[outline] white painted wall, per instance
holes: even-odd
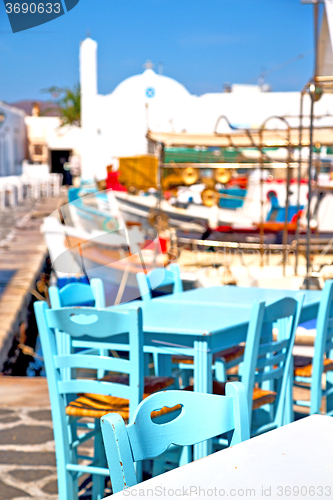
[[[22,163],[25,157],[26,145],[26,133],[24,120],[25,114],[24,112],[16,108],[9,106],[2,102],[0,102],[0,114],[4,114],[5,120],[0,122],[0,177],[5,176],[20,175],[22,170]]]

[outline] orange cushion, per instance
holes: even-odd
[[[125,421],[128,421],[129,415],[129,401],[124,398],[118,398],[113,396],[109,396],[85,393],[81,395],[67,406],[65,414],[76,417],[86,417],[99,418],[108,413],[119,413]],[[174,379],[170,377],[159,377],[150,376],[145,377],[144,398],[155,392],[159,391],[168,387],[174,383]],[[104,381],[128,385],[129,379],[128,375],[110,374],[103,378]],[[167,410],[161,414],[169,412]]]
[[[275,401],[276,397],[276,392],[264,390],[257,387],[255,387],[253,391],[253,404],[252,408],[255,410],[266,404],[271,404]],[[221,395],[225,395],[225,382],[219,382],[213,379],[213,394]],[[193,390],[193,386],[190,386],[185,389],[188,390]]]
[[[294,375],[297,376],[302,377],[306,377],[308,378],[312,376],[312,358],[294,356]],[[323,371],[324,373],[328,371],[332,371],[333,369],[333,360],[326,357],[323,361],[324,366]],[[308,360],[308,364],[301,364],[304,363],[305,359]]]
[[[237,345],[219,352],[214,354],[213,359],[223,357],[227,363],[242,356],[244,353],[245,346]],[[186,364],[193,364],[193,357],[189,356],[176,355],[172,357],[172,363],[177,364],[181,363]]]

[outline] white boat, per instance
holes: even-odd
[[[149,235],[139,224],[127,225],[116,211],[111,213],[109,204],[108,211],[104,211],[106,206],[102,205],[103,211],[96,210],[96,199],[100,197],[98,192],[84,197],[84,203],[73,201],[61,208],[61,213],[56,211],[44,220],[43,229],[54,270],[58,278],[67,276],[80,275],[86,275],[89,280],[96,277],[101,278],[104,284],[107,306],[140,298],[136,277],[137,272],[147,272],[156,267],[165,267],[168,262],[168,255],[162,252],[160,242],[156,232],[151,227]],[[99,226],[98,222],[106,219],[112,222],[112,228],[107,230]],[[195,276],[186,274],[187,287],[193,287],[195,280]],[[163,280],[163,274],[159,273],[159,282],[154,283],[153,287],[158,287]],[[86,217],[84,206],[88,208],[87,215],[93,215],[93,218]],[[116,202],[112,199],[111,204],[116,208]]]

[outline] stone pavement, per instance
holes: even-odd
[[[46,379],[42,377],[20,377],[0,376],[0,500],[58,500],[57,492],[55,450],[49,398]],[[81,482],[84,486],[79,500],[91,500],[91,482],[86,476],[82,476]],[[89,441],[80,450],[86,455],[90,455],[93,450]],[[110,495],[111,489],[106,487],[105,496]]]
[[[42,378],[12,377],[0,377],[0,500],[57,500],[56,470],[52,424],[46,379]]]

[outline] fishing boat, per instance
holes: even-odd
[[[75,198],[75,192],[70,192],[70,202],[44,220],[43,229],[54,270],[58,279],[75,276],[86,276],[88,282],[93,278],[98,277],[102,279],[105,287],[107,306],[140,298],[136,276],[140,272],[147,272],[156,267],[165,268],[170,259],[169,250],[164,241],[152,227],[147,232],[140,224],[133,222],[125,222],[117,208],[117,203],[110,192],[106,193],[91,193]],[[187,273],[184,277],[186,288],[194,287],[195,277]],[[158,287],[163,280],[163,273],[159,273],[158,282],[152,284],[153,288]],[[107,204],[104,199],[110,200]]]

